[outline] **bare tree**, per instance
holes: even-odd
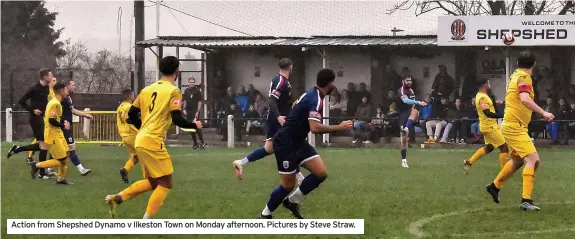
[[[479,15],[558,15],[575,14],[575,9],[574,1],[561,1],[557,0],[547,1],[504,1],[482,0],[460,1],[451,0],[447,1],[432,1],[428,0],[422,1],[416,1],[404,0],[399,3],[394,5],[391,9],[387,9],[389,14],[399,11],[414,9],[417,16],[431,12],[442,13],[454,16]]]

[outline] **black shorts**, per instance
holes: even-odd
[[[273,148],[276,159],[277,166],[279,174],[291,174],[296,172],[300,165],[307,161],[315,158],[320,156],[312,146],[307,142],[303,142],[302,144],[295,145],[287,143],[287,144],[282,143],[275,139]]]
[[[265,125],[266,136],[266,140],[271,140],[277,132],[281,127],[281,125],[277,119],[278,116],[272,113],[269,113],[266,120]]]
[[[187,112],[186,119],[187,119],[191,121],[193,121],[195,119],[195,115],[197,111],[198,110],[192,109],[186,109],[186,114]]]
[[[70,129],[68,130],[62,129],[63,133],[68,145],[74,145],[75,143],[75,141],[73,135],[72,125],[70,125]]]
[[[44,141],[44,121],[43,116],[31,115],[29,119],[29,122],[33,132],[34,136],[35,137],[37,141]]]

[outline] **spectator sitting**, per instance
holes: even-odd
[[[389,90],[387,94],[387,97],[384,98],[382,104],[383,102],[383,105],[382,110],[385,112],[389,111],[389,107],[390,105],[398,100],[398,98],[396,95],[396,91],[392,90]]]
[[[267,97],[264,97],[261,93],[257,93],[259,94],[256,94],[255,99],[254,106],[257,112],[260,116],[264,116],[267,112],[269,105],[268,100],[267,102]]]
[[[242,115],[245,115],[247,112],[250,105],[250,101],[249,96],[245,90],[245,88],[244,86],[240,86],[240,88],[238,92],[238,94],[234,99],[238,106],[241,111]]]
[[[426,106],[420,107],[419,114],[419,123],[422,128],[423,128],[424,132],[428,132],[425,129],[426,120],[429,118],[432,112],[432,98],[430,94],[427,94],[424,100],[427,104]]]
[[[448,99],[453,91],[454,87],[454,81],[452,77],[447,73],[447,69],[445,65],[439,65],[438,68],[439,68],[439,72],[436,76],[433,82],[432,86],[432,90],[439,93],[444,97]]]
[[[253,84],[249,84],[247,93],[250,99],[250,104],[252,104],[254,103],[256,98],[258,94],[261,94],[259,90],[258,92],[257,88],[256,90]]]
[[[342,111],[342,117],[347,117],[349,116],[348,111],[349,92],[348,90],[343,90],[341,94],[342,98],[340,99],[340,103],[341,107],[340,107]]]
[[[261,125],[260,120],[260,116],[256,110],[255,109],[254,105],[250,105],[248,111],[245,116],[246,120],[246,133],[250,134],[250,130],[252,126],[259,126]]]
[[[367,97],[363,97],[362,100],[362,104],[359,105],[357,109],[356,113],[354,117],[354,128],[356,132],[361,132],[365,127],[367,123],[372,117],[372,110],[370,105],[368,104]],[[356,143],[358,138],[354,138],[354,143]]]
[[[381,137],[381,134],[384,130],[385,123],[384,118],[387,116],[382,112],[382,107],[378,107],[376,110],[376,114],[374,118],[371,121],[370,126],[372,127],[369,127],[370,131],[369,140],[373,142],[379,142],[379,138]]]
[[[450,108],[448,112],[448,123],[445,128],[442,139],[441,139],[440,143],[457,142],[462,143],[464,142],[462,133],[463,133],[461,121],[465,113],[463,108],[461,104],[461,99],[457,98],[455,102],[455,106]]]
[[[476,99],[474,96],[471,100],[471,104],[470,107],[468,107],[466,115],[464,118],[469,120],[465,120],[461,123],[465,126],[461,126],[466,129],[465,133],[471,132],[471,139],[472,137],[471,143],[478,143],[480,139],[480,135],[479,126],[477,119],[478,119],[478,115],[476,107]]]
[[[222,102],[221,103],[223,106],[224,110],[225,110],[229,109],[229,105],[237,103],[235,101],[236,94],[234,93],[232,87],[228,87],[226,90],[226,94],[225,97],[222,98]]]
[[[557,121],[553,121],[549,123],[545,126],[545,127],[547,131],[551,137],[551,144],[553,145],[558,144],[559,125]],[[554,115],[558,115],[557,109],[556,108],[553,104],[553,99],[549,96],[546,100],[546,105],[545,103],[544,109],[546,112],[550,112],[554,114]]]
[[[234,117],[234,127],[235,137],[237,141],[241,141],[241,127],[243,123],[241,110],[238,109],[236,104],[231,104],[228,109],[227,112],[228,115],[233,115]],[[224,124],[224,128],[222,129],[223,137],[222,141],[227,141],[228,134],[227,125],[228,124]]]
[[[447,121],[445,119],[447,115],[448,107],[448,103],[447,98],[442,98],[440,101],[433,99],[432,113],[430,117],[431,119],[426,122],[426,127],[428,139],[425,143],[435,143],[439,137],[443,128],[447,125]],[[435,129],[435,134],[433,130],[433,129]]]
[[[356,88],[354,83],[350,82],[349,84],[348,82],[348,98],[347,107],[349,116],[353,116],[356,113],[358,105],[361,103],[361,98],[358,98]]]
[[[342,116],[342,112],[340,100],[340,96],[338,95],[331,95],[330,98],[330,117],[336,117],[334,118],[340,117]],[[331,119],[330,122],[330,124],[335,125],[339,124],[339,119]]]

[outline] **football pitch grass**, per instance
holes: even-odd
[[[401,168],[398,149],[318,149],[325,162],[329,173],[328,180],[303,200],[302,207],[304,215],[310,219],[365,219],[365,235],[134,235],[6,235],[6,219],[28,218],[87,219],[108,218],[108,208],[104,201],[104,196],[122,191],[127,185],[122,182],[118,172],[128,157],[124,147],[87,145],[78,145],[78,154],[84,165],[94,171],[88,176],[82,177],[70,162],[68,170],[69,180],[75,185],[64,186],[55,184],[53,180],[31,180],[24,153],[8,159],[4,158],[9,146],[5,142],[2,146],[2,199],[2,238],[55,238],[59,239],[80,238],[422,238],[575,238],[575,150],[546,149],[540,151],[542,162],[537,172],[533,196],[536,204],[542,208],[540,212],[519,211],[521,196],[521,171],[517,172],[505,185],[500,194],[502,202],[496,206],[483,188],[497,176],[499,169],[497,153],[487,155],[475,164],[467,176],[462,169],[462,162],[472,154],[474,150],[422,149],[410,149],[408,153],[410,169]],[[175,170],[173,188],[156,218],[185,219],[253,219],[259,216],[271,192],[279,183],[275,159],[271,156],[245,167],[244,180],[240,181],[235,178],[231,162],[244,156],[253,149],[216,149],[194,150],[190,148],[170,148]],[[150,192],[118,206],[118,218],[138,219],[143,216]],[[273,216],[277,219],[292,219],[291,214],[281,205]],[[141,178],[141,169],[137,165],[130,174],[131,182]]]

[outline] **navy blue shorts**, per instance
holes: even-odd
[[[266,140],[271,140],[277,132],[281,127],[281,125],[277,119],[278,116],[275,116],[275,114],[270,113],[267,118],[266,122],[265,123],[266,136]]]
[[[280,143],[274,140],[274,154],[275,154],[278,171],[281,174],[291,174],[295,173],[298,168],[305,162],[314,158],[319,157],[319,155],[314,148],[309,143],[305,142],[296,146],[290,144]]]
[[[73,135],[72,125],[70,125],[70,129],[68,130],[62,129],[63,133],[68,145],[74,145],[75,143]]]

